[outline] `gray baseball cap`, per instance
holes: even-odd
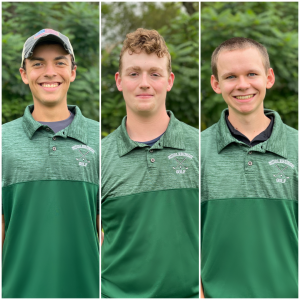
[[[23,47],[21,67],[23,66],[24,59],[25,59],[33,55],[33,51],[36,45],[41,42],[48,41],[54,41],[59,43],[64,47],[66,51],[74,57],[74,61],[75,61],[75,57],[72,46],[68,37],[64,35],[59,32],[52,29],[42,29],[34,35],[27,39]]]

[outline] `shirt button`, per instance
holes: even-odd
[[[46,130],[49,131],[50,131],[50,128],[47,127]]]
[[[151,153],[153,153],[153,150],[148,151]]]
[[[249,161],[248,164],[250,166],[252,166],[253,162],[252,164],[252,161]]]
[[[249,151],[248,154],[252,154],[252,151]]]
[[[150,161],[153,163],[155,162],[155,159],[153,158],[152,157]]]
[[[52,147],[53,151],[56,151],[56,147]]]
[[[54,140],[56,140],[56,137],[51,138]]]

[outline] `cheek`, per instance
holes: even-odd
[[[220,85],[221,90],[222,94],[223,95],[227,95],[233,92],[234,90],[234,86],[236,85],[232,84],[229,83],[227,84]]]
[[[165,93],[167,92],[168,82],[164,81],[156,81],[152,82],[152,84],[153,89],[157,92],[155,93]]]
[[[123,80],[121,84],[121,86],[123,90],[123,92],[133,92],[138,86],[138,82],[136,81]]]

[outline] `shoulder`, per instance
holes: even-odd
[[[198,129],[187,124],[183,122],[179,121],[180,122],[182,126],[183,132],[184,135],[188,135],[190,139],[191,138],[194,138],[198,140],[199,138],[199,129]]]
[[[88,130],[97,131],[99,133],[100,130],[100,126],[99,122],[88,118],[85,118],[85,119],[87,123]]]
[[[287,136],[293,139],[294,140],[296,141],[294,142],[298,141],[298,130],[295,129],[285,124],[284,124]]]
[[[87,131],[88,139],[90,141],[99,145],[99,138],[100,130],[100,126],[99,122],[96,121],[91,119],[85,118]]]
[[[214,144],[218,143],[217,142],[217,133],[218,127],[216,122],[215,124],[214,124],[208,128],[201,132],[201,149],[203,149],[208,146],[211,147],[212,142]]]
[[[290,151],[297,154],[298,156],[298,130],[295,129],[285,124],[284,123],[286,137],[287,141],[287,145],[288,151]]]
[[[2,125],[2,129],[3,133],[4,133],[10,130],[14,130],[20,127],[22,127],[22,123],[23,117],[21,117],[17,119],[6,123]]]
[[[217,123],[214,124],[208,128],[201,132],[201,139],[207,139],[212,138],[212,136],[216,133],[217,129]]]
[[[17,119],[10,122],[6,123],[2,125],[2,141],[5,142],[5,140],[9,139],[13,139],[15,140],[21,137],[25,134],[24,131],[22,124],[23,117],[21,117]]]
[[[108,154],[117,151],[117,141],[119,133],[119,126],[117,129],[101,140],[101,151],[102,155]]]

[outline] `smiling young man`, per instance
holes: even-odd
[[[102,141],[101,165],[102,169],[102,203],[101,219],[104,232],[104,240],[102,246],[102,258],[101,293],[102,297],[121,298],[199,298],[199,246],[199,189],[198,130],[178,121],[172,112],[166,110],[166,94],[171,90],[175,77],[171,69],[171,58],[163,38],[154,30],[140,29],[127,35],[120,54],[119,69],[115,76],[117,88],[122,92],[126,105],[127,116],[123,120],[121,126]]]
[[[278,113],[268,109],[264,109],[263,102],[266,95],[266,89],[270,89],[275,81],[275,76],[270,64],[266,48],[254,40],[243,38],[231,38],[217,47],[212,56],[212,67],[211,86],[216,93],[221,94],[228,106],[223,112],[218,123],[205,130],[201,135],[201,276],[205,298],[298,298],[298,142],[298,131],[282,123]]]
[[[3,249],[2,278],[2,298],[99,298],[99,246],[97,232],[99,225],[99,216],[97,212],[99,189],[99,158],[98,154],[99,144],[99,123],[83,117],[78,107],[67,105],[67,93],[71,82],[75,81],[76,73],[75,57],[69,39],[62,34],[51,29],[43,29],[28,39],[24,44],[20,72],[23,82],[29,85],[32,95],[34,105],[29,105],[25,110],[23,117],[3,125],[2,130],[2,174],[3,178],[2,201],[2,239]]]

